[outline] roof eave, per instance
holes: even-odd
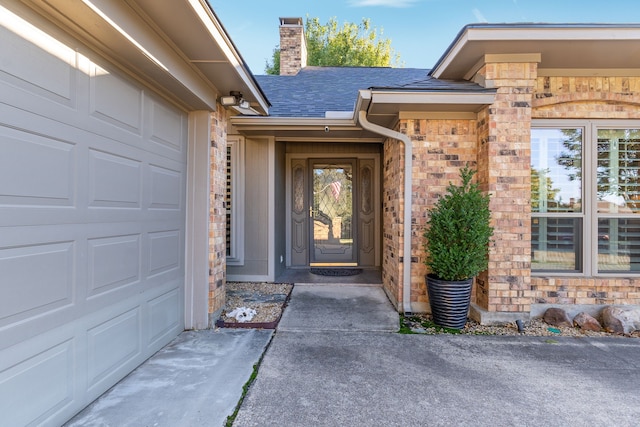
[[[588,59],[593,59],[593,63],[585,64],[594,68],[604,68],[596,62],[600,56],[608,68],[637,68],[640,64],[635,55],[613,55],[613,50],[624,52],[640,43],[640,24],[551,24],[519,23],[517,24],[471,24],[464,27],[434,66],[429,75],[440,79],[463,79],[471,67],[488,54],[499,55],[510,55],[516,53],[540,53],[542,57],[541,68],[586,68],[584,63]],[[615,57],[613,62],[609,56]]]
[[[368,119],[373,123],[388,127],[393,126],[398,119],[408,117],[405,113],[411,113],[411,117],[454,118],[475,118],[476,113],[486,106],[493,104],[496,94],[496,90],[470,91],[431,91],[379,90],[368,90],[359,92],[357,107],[364,111],[366,110]]]

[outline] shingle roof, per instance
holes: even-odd
[[[391,90],[440,91],[486,91],[480,85],[466,81],[454,81],[440,80],[429,76],[430,69],[375,67],[320,67],[310,66],[304,68],[295,76],[260,75],[255,77],[272,105],[269,111],[270,116],[279,117],[324,117],[326,111],[353,111],[357,97],[358,90],[367,89]]]

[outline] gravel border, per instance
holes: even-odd
[[[226,300],[225,307],[222,312],[220,318],[216,323],[217,326],[226,327],[266,328],[270,329],[275,328],[279,320],[293,288],[293,284],[254,282],[227,282],[226,287]],[[252,318],[250,322],[239,322],[234,318],[226,315],[238,307],[246,307],[256,310],[256,315]],[[258,300],[271,298],[265,298],[274,295],[280,296],[281,302],[274,302],[254,301],[254,297]],[[251,302],[242,297],[242,294],[252,294]]]
[[[472,335],[525,336],[560,337],[589,337],[640,338],[640,331],[636,331],[630,334],[616,334],[603,331],[599,332],[583,330],[578,328],[560,327],[551,326],[539,318],[523,322],[523,333],[519,332],[515,322],[502,325],[481,325],[474,321],[469,319],[464,328],[459,331],[439,327],[433,324],[431,315],[420,314],[405,317],[401,316],[402,332],[407,333],[426,334],[431,335],[445,333],[450,333]]]

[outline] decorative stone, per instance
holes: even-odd
[[[572,323],[567,314],[566,311],[560,308],[549,308],[544,312],[543,320],[548,324],[553,326],[562,327],[573,327]]]
[[[636,307],[612,306],[604,307],[602,314],[604,327],[607,332],[628,334],[637,330],[640,330],[640,308]]]
[[[582,312],[574,317],[573,322],[574,326],[578,327],[583,330],[596,331],[601,331],[602,327],[600,323],[593,317],[585,312]]]

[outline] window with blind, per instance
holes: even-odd
[[[228,265],[242,265],[244,261],[244,247],[243,243],[244,219],[244,205],[243,201],[244,189],[244,141],[242,137],[238,136],[228,136],[227,141],[226,164],[226,188],[225,197],[226,219],[226,261]]]
[[[589,275],[608,275],[640,273],[640,126],[621,126],[617,123],[584,121],[577,126],[554,126],[557,122],[535,122],[531,139],[532,273],[550,272]]]

